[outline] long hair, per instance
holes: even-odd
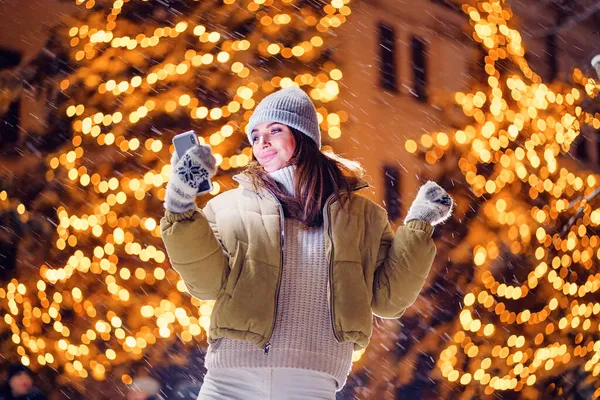
[[[258,162],[252,161],[244,172],[251,178],[255,188],[265,187],[275,195],[282,205],[285,215],[298,220],[307,227],[320,227],[323,223],[323,208],[328,198],[333,194],[335,199],[344,207],[346,201],[350,201],[350,194],[353,188],[364,175],[364,170],[358,162],[343,158],[331,151],[320,151],[313,140],[294,128],[290,128],[296,142],[296,148],[288,164],[297,166],[294,186],[295,196],[291,196],[279,187]]]

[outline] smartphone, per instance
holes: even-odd
[[[194,131],[192,130],[174,136],[173,141],[174,146],[177,154],[180,159],[190,148],[196,145],[199,145],[199,141]],[[210,179],[202,181],[198,189],[198,193],[208,192],[212,191],[212,184]]]
[[[191,130],[174,136],[173,141],[174,146],[178,156],[180,158],[192,147],[199,144],[198,138],[193,130]]]

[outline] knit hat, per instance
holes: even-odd
[[[302,89],[295,87],[288,87],[275,92],[267,96],[259,103],[251,117],[247,126],[247,137],[252,144],[252,131],[258,124],[266,122],[277,122],[286,125],[299,131],[312,139],[320,149],[321,145],[321,136],[316,109],[310,98]]]

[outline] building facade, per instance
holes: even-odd
[[[421,163],[403,147],[407,139],[417,139],[424,133],[461,127],[470,122],[454,104],[454,92],[469,91],[475,82],[485,77],[479,46],[471,39],[467,16],[451,0],[352,0],[352,13],[345,24],[336,31],[339,46],[334,57],[343,70],[340,107],[350,115],[340,139],[330,141],[338,152],[363,162],[373,189],[364,193],[386,207],[393,222],[400,222],[416,192],[421,178],[431,174],[427,169],[436,167]],[[528,60],[533,69],[547,81],[558,79],[568,81],[572,70],[577,67],[594,76],[589,62],[594,55],[600,53],[600,13],[592,7],[575,8],[578,3],[570,0],[534,1],[509,0],[518,27],[525,42]],[[0,39],[0,69],[10,68],[29,61],[43,47],[46,31],[66,15],[73,14],[81,6],[58,0],[41,0],[36,2],[19,4],[9,1],[0,3],[0,13],[3,17]],[[25,115],[41,115],[40,103],[18,99],[5,116],[16,120],[4,124],[2,142],[16,139],[18,123],[25,130],[39,128],[43,121],[38,118],[18,118]],[[600,167],[600,133],[586,126],[571,154],[587,167],[594,169]]]
[[[367,171],[373,190],[366,194],[387,208],[391,220],[395,223],[401,222],[424,177],[436,175],[430,169],[437,166],[425,165],[405,150],[404,144],[409,138],[418,141],[422,134],[461,127],[470,122],[454,104],[454,92],[470,90],[473,84],[487,77],[479,45],[471,39],[468,17],[452,2],[441,0],[377,0],[353,4],[352,14],[341,29],[339,51],[336,56],[344,73],[341,90],[342,105],[349,115],[341,138],[333,142],[335,149],[350,158],[359,160]],[[515,15],[513,19],[516,23],[525,43],[530,65],[547,83],[556,79],[568,81],[574,68],[578,68],[591,76],[595,74],[589,63],[593,56],[600,51],[600,42],[593,15],[566,28],[559,25],[565,18],[558,18],[556,8],[549,2],[522,2],[515,0],[509,2]],[[581,140],[587,140],[573,147],[572,153],[590,168],[598,168],[600,164],[600,133],[586,128]]]

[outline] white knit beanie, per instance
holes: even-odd
[[[251,144],[252,144],[252,130],[259,124],[265,122],[277,122],[286,125],[299,131],[312,139],[320,150],[321,144],[321,136],[316,109],[310,98],[302,89],[295,87],[288,87],[275,92],[267,96],[259,103],[251,117],[245,131]]]

